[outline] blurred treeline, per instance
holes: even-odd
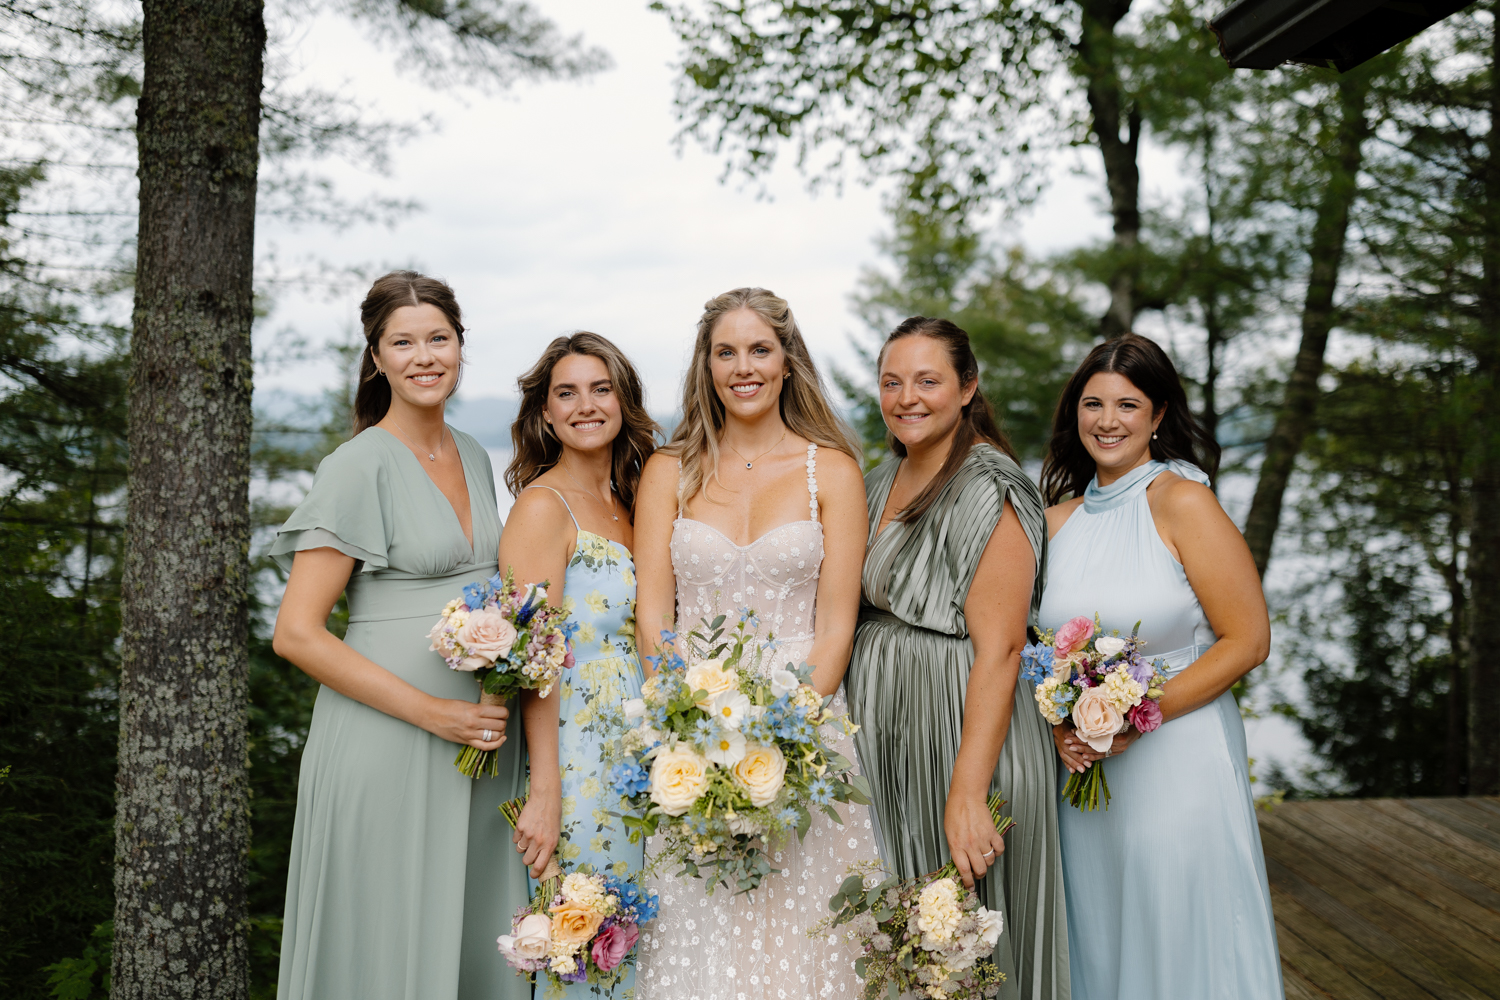
[[[992,177],[951,169],[956,117],[941,107],[915,141],[934,155],[924,170],[865,156],[875,176],[895,176],[889,234],[854,301],[876,342],[899,318],[916,313],[950,316],[970,331],[984,366],[984,387],[1027,461],[1039,461],[1060,385],[1127,299],[1136,329],[1168,345],[1189,383],[1194,404],[1227,448],[1220,493],[1242,518],[1279,415],[1283,418],[1313,283],[1336,275],[1324,371],[1311,382],[1268,575],[1284,674],[1261,681],[1318,751],[1313,772],[1269,776],[1290,794],[1439,795],[1466,791],[1468,545],[1476,464],[1481,282],[1499,280],[1486,265],[1475,203],[1488,182],[1494,28],[1490,4],[1480,4],[1349,75],[1300,66],[1262,74],[1228,72],[1202,24],[1222,3],[1031,4],[1042,13],[1107,6],[1124,12],[1089,42],[1058,14],[1056,72],[1074,80],[1079,98],[1034,125],[1038,102],[987,102],[985,72],[955,76],[976,90],[949,90],[944,100],[990,118],[1004,154]],[[109,220],[132,215],[129,183],[99,205],[76,201],[75,162],[107,160],[115,135],[129,133],[139,86],[139,37],[130,20],[102,20],[88,3],[3,4],[6,119],[74,122],[85,139],[52,140],[6,124],[0,166],[0,742],[0,993],[16,998],[102,996],[112,899],[115,691],[129,343],[118,306],[132,270],[130,235]],[[263,560],[251,638],[252,979],[257,996],[273,995],[286,856],[313,685],[269,650],[269,622],[281,580]],[[400,202],[340,203],[296,158],[332,150],[374,162],[399,128],[366,122],[330,95],[277,95],[268,89],[266,200],[321,222],[384,217]],[[1051,163],[1120,161],[1124,146],[1139,173],[1140,203],[1132,210],[1100,187],[1116,236],[1052,256],[1032,256],[1006,235]],[[347,434],[349,357],[332,354],[340,388],[307,412],[258,416],[256,523],[269,529],[284,517],[308,471]],[[880,16],[897,30],[924,10],[965,4],[804,4],[859,12],[860,24],[824,20],[852,37]],[[876,458],[884,436],[863,372],[839,378]],[[712,94],[733,68],[687,60],[683,88]],[[929,52],[902,72],[950,74],[953,53]],[[1351,180],[1336,241],[1328,205],[1341,176]],[[1090,125],[1113,94],[1115,135],[1104,143]],[[701,24],[733,29],[731,6],[706,3]],[[771,141],[798,133],[785,122],[767,132]]]

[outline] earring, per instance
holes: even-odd
[[[784,380],[785,380],[790,378],[792,373],[790,371],[783,374],[785,375],[783,376]]]
[[[1157,440],[1158,436],[1156,432],[1153,432],[1152,436],[1152,440]]]

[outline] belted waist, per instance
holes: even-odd
[[[464,585],[483,581],[495,573],[493,568],[476,566],[441,577],[390,577],[383,574],[357,574],[347,585],[351,623],[413,619],[425,619],[434,624],[443,608],[451,599],[461,598]]]
[[[1166,666],[1165,672],[1168,678],[1175,676],[1183,671],[1205,653],[1213,644],[1196,644],[1161,654],[1152,655],[1148,650],[1145,654],[1147,660],[1163,660]]]
[[[888,611],[869,605],[861,604],[858,620],[861,624],[867,622],[886,624],[894,624],[935,636],[957,641],[967,641],[967,635],[958,635],[913,624]]]

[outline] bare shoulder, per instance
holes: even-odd
[[[856,497],[863,503],[865,491],[863,474],[857,462],[846,453],[829,448],[820,448],[815,456],[817,481],[820,495],[826,491],[841,498]]]
[[[511,508],[506,525],[506,533],[510,532],[513,527],[528,534],[537,533],[548,535],[564,531],[573,525],[562,498],[544,483],[535,482],[518,494]]]
[[[1205,518],[1221,519],[1227,517],[1215,493],[1205,485],[1179,476],[1165,471],[1151,487],[1153,511],[1158,515],[1178,523]]]
[[[1064,524],[1083,503],[1083,497],[1076,497],[1056,505],[1047,508],[1045,513],[1048,529],[1049,540],[1054,537]]]
[[[678,473],[679,459],[674,455],[668,454],[658,449],[647,460],[642,471],[641,486],[656,485],[668,481],[675,482]]]

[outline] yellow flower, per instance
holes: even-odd
[[[702,690],[706,692],[705,698],[696,703],[699,708],[707,711],[714,698],[720,694],[738,687],[738,676],[734,670],[726,668],[721,659],[711,659],[697,662],[688,667],[683,678],[691,691]]]
[[[600,784],[597,777],[591,776],[583,781],[579,787],[579,794],[587,798],[594,798],[598,796],[600,789]]]
[[[733,766],[732,773],[748,794],[753,806],[764,807],[774,801],[783,785],[786,766],[783,754],[778,747],[752,744],[746,748],[745,756]]]
[[[569,595],[564,597],[563,601],[559,606],[566,616],[572,616],[576,606],[576,602],[573,596]]]
[[[623,552],[613,544],[606,544],[606,551],[609,557],[617,562],[623,558]]]
[[[592,643],[597,637],[597,630],[593,624],[585,623],[580,626],[577,636],[576,642],[581,643]]]
[[[635,587],[636,583],[635,576],[631,570],[627,568],[621,570],[622,579],[626,586]]]
[[[601,591],[596,589],[590,592],[585,598],[585,602],[591,610],[597,615],[602,615],[606,613],[608,609],[608,603],[606,598]]]

